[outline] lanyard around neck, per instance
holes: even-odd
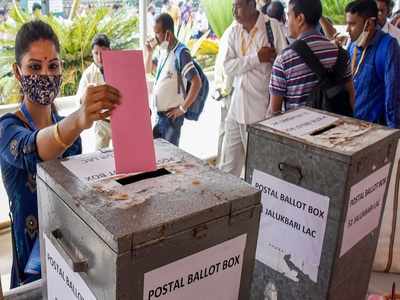
[[[244,31],[242,31],[240,36],[241,40],[240,42],[241,46],[241,52],[242,56],[245,56],[247,53],[250,47],[253,43],[258,29],[257,29],[256,25],[250,32],[250,39],[247,45],[245,44],[245,40],[243,34],[244,36]]]
[[[160,67],[157,72],[156,77],[156,83],[157,83],[165,66],[168,60],[169,56],[171,52],[172,51],[168,51],[168,53],[164,61],[160,66]]]
[[[352,59],[352,68],[353,78],[355,78],[360,70],[362,65],[364,62],[366,56],[367,48],[367,47],[364,49],[363,50],[360,60],[357,65],[358,48],[355,46]]]

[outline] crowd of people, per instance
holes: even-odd
[[[224,171],[241,177],[245,161],[247,145],[246,126],[263,120],[269,116],[307,105],[317,105],[316,97],[324,98],[324,106],[319,108],[352,116],[367,121],[394,128],[400,128],[400,83],[395,77],[400,74],[399,19],[395,16],[392,24],[389,18],[393,7],[390,0],[355,0],[349,3],[344,11],[349,37],[347,41],[323,15],[321,0],[290,0],[287,11],[281,2],[273,1],[258,6],[256,0],[234,0],[232,9],[235,20],[220,39],[220,50],[216,62],[213,98],[222,102],[218,165]],[[53,103],[59,92],[62,78],[62,65],[58,38],[50,26],[36,19],[23,25],[16,36],[14,73],[23,93],[20,109],[15,113],[0,117],[0,161],[3,180],[9,198],[12,224],[13,249],[12,288],[40,278],[40,270],[35,273],[25,269],[34,247],[38,247],[38,221],[36,179],[36,163],[81,154],[80,134],[95,123],[97,149],[108,147],[111,139],[110,116],[122,99],[119,91],[105,83],[101,52],[111,48],[110,40],[103,34],[97,35],[92,43],[93,63],[83,72],[77,95],[81,102],[79,110],[65,118],[60,117]],[[182,20],[190,17],[190,9],[185,8],[185,2],[179,7],[165,1],[165,11],[154,19],[154,38],[147,41],[144,51],[146,72],[154,74],[155,79],[152,97],[155,107],[156,123],[153,130],[154,138],[162,138],[179,147],[180,133],[186,117],[199,118],[198,102],[204,101],[208,91],[208,81],[198,64],[192,57],[188,48],[177,39],[175,27]],[[337,88],[338,94],[329,97],[323,90],[333,86]]]
[[[222,117],[223,128],[220,129],[219,166],[222,170],[238,176],[242,174],[247,146],[246,126],[260,121],[269,116],[307,105],[394,128],[400,128],[400,82],[396,79],[400,71],[400,52],[396,17],[391,24],[390,17],[394,4],[389,0],[356,0],[349,3],[343,13],[346,17],[348,37],[337,31],[328,18],[323,16],[322,2],[318,0],[290,0],[287,11],[280,1],[270,1],[257,9],[256,1],[247,0],[235,0],[233,10],[235,22],[225,33],[221,41],[221,48],[216,66],[217,88],[223,96]],[[323,90],[329,87],[336,87],[339,93],[331,99],[324,99],[325,107],[318,107],[316,97],[327,97]]]
[[[166,13],[170,15],[174,22],[174,26],[177,32],[182,26],[186,26],[189,24],[193,29],[193,38],[198,39],[210,30],[210,28],[207,17],[204,11],[201,7],[197,6],[193,6],[190,0],[177,1],[173,0],[163,0],[163,5],[158,9],[153,1],[151,1],[148,6],[147,13],[147,22],[148,28],[153,28],[155,24],[155,21],[158,15],[157,12],[159,9],[160,13]]]

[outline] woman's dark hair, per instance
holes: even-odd
[[[110,41],[107,35],[101,33],[96,35],[92,42],[92,49],[96,46],[103,48],[110,48]]]
[[[305,21],[308,25],[315,26],[319,23],[319,21],[322,16],[322,5],[320,0],[289,0],[289,4],[293,6],[293,10],[296,15],[298,15],[303,14],[305,18]]]
[[[24,24],[17,33],[15,45],[15,56],[17,64],[20,65],[23,56],[30,50],[31,44],[37,41],[42,40],[46,40],[51,41],[54,45],[57,52],[60,52],[60,46],[58,38],[51,26],[44,22],[39,20],[35,20]]]

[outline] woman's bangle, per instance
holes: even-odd
[[[54,126],[53,134],[54,138],[59,145],[65,149],[66,149],[70,146],[66,144],[61,140],[59,132],[59,123],[57,122]]]

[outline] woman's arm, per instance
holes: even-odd
[[[82,131],[91,127],[94,121],[103,120],[109,117],[120,102],[121,95],[118,90],[108,85],[102,85],[100,86],[89,86],[86,91],[81,108],[77,111],[64,119],[57,124],[39,131],[37,135],[36,144],[38,153],[41,160],[45,161],[55,159],[61,155],[80,135]]]

